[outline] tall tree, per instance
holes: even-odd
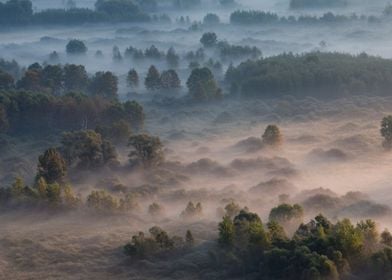
[[[156,67],[153,64],[149,69],[147,75],[145,79],[145,87],[149,90],[153,91],[158,90],[161,88],[161,83],[160,74]]]
[[[117,100],[118,98],[117,92],[118,90],[118,79],[112,72],[108,71],[106,72],[97,72],[93,78],[92,79],[90,86],[90,90],[91,94],[102,97],[109,100]]]
[[[170,90],[175,89],[177,89],[181,87],[181,82],[176,71],[174,70],[166,70],[168,71],[163,71],[160,78],[161,82],[161,85],[162,89]]]
[[[139,85],[139,76],[136,70],[133,68],[128,72],[127,79],[128,85],[132,88],[137,88]]]
[[[66,162],[58,151],[53,148],[49,148],[51,149],[46,150],[43,155],[39,156],[38,163],[38,167],[37,178],[44,178],[48,184],[59,183],[63,183],[64,179],[66,175]]]
[[[145,167],[154,167],[160,165],[164,160],[163,145],[158,137],[151,136],[147,134],[138,134],[140,135],[135,135],[130,138],[128,146],[133,147],[129,155],[129,160],[132,165],[142,165]]]

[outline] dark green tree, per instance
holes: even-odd
[[[160,89],[161,87],[161,80],[159,71],[158,71],[154,65],[151,65],[149,69],[147,75],[145,79],[145,86],[148,90],[155,91]]]
[[[187,85],[190,95],[196,100],[200,101],[220,98],[222,96],[221,91],[218,87],[211,71],[207,68],[194,68],[191,74],[187,81]]]
[[[128,145],[133,148],[129,154],[129,158],[131,165],[141,165],[147,168],[150,167],[155,167],[160,165],[164,160],[163,145],[158,137],[151,136],[147,134],[141,134],[135,135],[130,137]]]
[[[128,73],[127,77],[127,81],[129,86],[134,89],[138,87],[139,85],[139,76],[136,70],[135,69],[131,69]]]
[[[263,135],[262,136],[263,144],[271,146],[277,146],[281,144],[282,140],[282,135],[278,126],[274,125],[268,125]]]
[[[166,70],[168,71],[163,71],[160,78],[161,84],[162,89],[169,90],[177,89],[181,87],[181,82],[175,70]]]
[[[208,33],[204,33],[201,38],[200,41],[203,45],[205,48],[209,48],[215,46],[217,43],[217,37],[216,33],[212,32],[206,32]]]
[[[87,73],[84,66],[82,65],[68,64],[64,66],[64,86],[67,91],[85,91],[87,87],[89,82]]]
[[[118,79],[112,72],[108,71],[106,72],[97,72],[93,78],[90,84],[90,91],[92,95],[99,96],[109,100],[113,100],[114,101],[118,99],[117,90],[118,92]]]
[[[41,177],[45,179],[46,183],[50,184],[59,183],[63,183],[66,175],[66,163],[59,152],[55,148],[51,148],[46,150],[43,155],[39,156],[38,163],[38,167],[37,178],[41,178]]]
[[[75,55],[85,54],[87,52],[87,48],[83,41],[75,39],[71,39],[66,46],[66,51],[68,54]]]

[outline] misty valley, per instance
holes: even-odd
[[[392,5],[383,0],[5,0],[0,0],[0,279],[185,279],[354,280],[392,279],[392,195],[390,175],[392,151]]]

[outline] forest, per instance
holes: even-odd
[[[0,9],[0,279],[164,279],[367,280],[392,278],[392,255],[390,169],[392,141],[392,53],[390,49],[392,6],[385,1],[227,0],[2,0]]]

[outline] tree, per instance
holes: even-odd
[[[387,246],[392,247],[392,235],[386,228],[381,234],[381,244],[383,244]]]
[[[216,25],[220,23],[220,19],[216,14],[208,13],[203,19],[203,24],[208,25]]]
[[[163,212],[163,207],[157,203],[156,204],[155,202],[150,205],[149,205],[148,209],[148,213],[152,216],[157,216],[162,214]]]
[[[216,99],[221,97],[221,91],[217,86],[213,75],[211,71],[207,68],[194,68],[191,74],[187,81],[187,85],[190,95],[196,100],[202,101],[205,100]]]
[[[118,47],[119,46],[114,46],[112,50],[112,55],[113,61],[118,62],[122,61],[122,56],[120,51]]]
[[[43,68],[42,73],[42,82],[44,86],[49,88],[52,90],[52,94],[59,95],[63,87],[63,77],[64,75],[62,67],[59,65],[48,65]]]
[[[302,220],[303,216],[303,210],[301,206],[297,204],[292,205],[286,204],[282,204],[270,210],[269,219],[271,221],[275,221],[279,223],[284,223],[289,221],[293,219],[298,219]]]
[[[58,183],[54,183],[52,184],[48,184],[47,187],[47,196],[49,203],[53,206],[58,206],[62,203],[61,192],[61,188],[59,184]]]
[[[167,62],[169,66],[169,67],[173,68],[177,68],[178,67],[180,58],[179,57],[176,53],[174,48],[172,47],[171,46],[167,52],[166,57]]]
[[[147,134],[141,134],[135,135],[130,137],[128,145],[133,148],[129,154],[129,158],[131,165],[141,165],[146,168],[159,166],[164,160],[163,145],[158,137],[151,136]]]
[[[189,230],[187,230],[185,238],[185,243],[186,247],[191,248],[194,246],[195,241],[191,231]]]
[[[208,33],[204,33],[201,38],[200,41],[202,43],[205,48],[209,48],[215,46],[217,42],[217,37],[216,33],[212,32],[206,32]]]
[[[221,246],[225,247],[229,247],[233,246],[234,238],[234,225],[232,220],[228,216],[224,216],[222,222],[219,223],[218,228],[219,232],[219,236],[218,241]]]
[[[66,90],[71,91],[85,91],[88,85],[88,76],[84,66],[82,65],[68,64],[64,66],[64,86]]]
[[[263,144],[272,146],[276,146],[282,143],[282,136],[278,127],[279,126],[273,125],[268,125],[263,135],[262,136]]]
[[[71,39],[66,46],[66,51],[68,54],[75,55],[85,54],[87,52],[87,48],[83,41],[75,39]]]
[[[93,78],[92,79],[90,86],[90,90],[91,94],[98,96],[100,96],[106,99],[114,101],[118,99],[117,90],[118,92],[118,79],[112,72],[108,71],[106,72],[97,72]]]
[[[137,131],[141,130],[143,128],[145,116],[143,108],[140,104],[135,101],[128,101],[123,104],[125,113],[131,124],[133,130]]]
[[[61,141],[62,145],[60,149],[62,154],[69,165],[73,165],[76,161],[77,166],[83,168],[87,169],[101,167],[108,164],[116,162],[116,151],[112,144],[106,140],[102,140],[101,135],[91,130],[83,130],[79,131],[67,132],[63,134]]]
[[[384,117],[381,123],[381,127],[380,131],[381,135],[384,139],[383,143],[383,147],[384,147],[388,149],[392,148],[392,115],[390,115],[385,117]]]
[[[231,219],[238,215],[241,210],[240,206],[237,204],[233,202],[231,202],[225,206],[226,217],[227,216],[231,218]]]
[[[138,87],[139,85],[139,76],[136,70],[135,69],[131,69],[128,73],[127,77],[127,81],[129,86],[134,89]]]
[[[173,241],[169,238],[168,234],[164,230],[157,226],[153,226],[155,227],[150,228],[149,231],[151,235],[160,248],[165,249],[170,249],[174,247]]]
[[[38,163],[38,167],[37,178],[41,178],[41,177],[45,179],[46,183],[50,184],[59,183],[63,183],[64,179],[66,175],[66,163],[59,152],[55,148],[51,148],[46,150],[43,155],[39,156]]]
[[[166,90],[168,90],[177,89],[181,87],[181,82],[175,70],[166,70],[168,71],[163,71],[160,78],[161,83],[161,87]]]
[[[11,75],[6,72],[5,72],[0,69],[0,90],[8,90],[14,87],[14,79]]]
[[[25,72],[23,77],[17,82],[17,88],[33,91],[40,91],[43,89],[42,84],[42,78],[41,74],[42,74],[40,69],[30,69]]]
[[[111,213],[117,211],[119,207],[118,201],[113,197],[105,191],[101,190],[102,191],[92,191],[90,195],[87,198],[87,206],[90,208],[100,212],[107,213]]]
[[[280,224],[286,228],[289,232],[295,231],[302,222],[304,214],[301,206],[297,204],[292,205],[286,204],[282,204],[277,207],[271,209],[269,216],[269,220],[270,222],[274,221]]]
[[[160,74],[159,72],[153,64],[149,69],[147,75],[145,79],[145,87],[149,90],[153,91],[157,90],[161,88],[161,83]]]

